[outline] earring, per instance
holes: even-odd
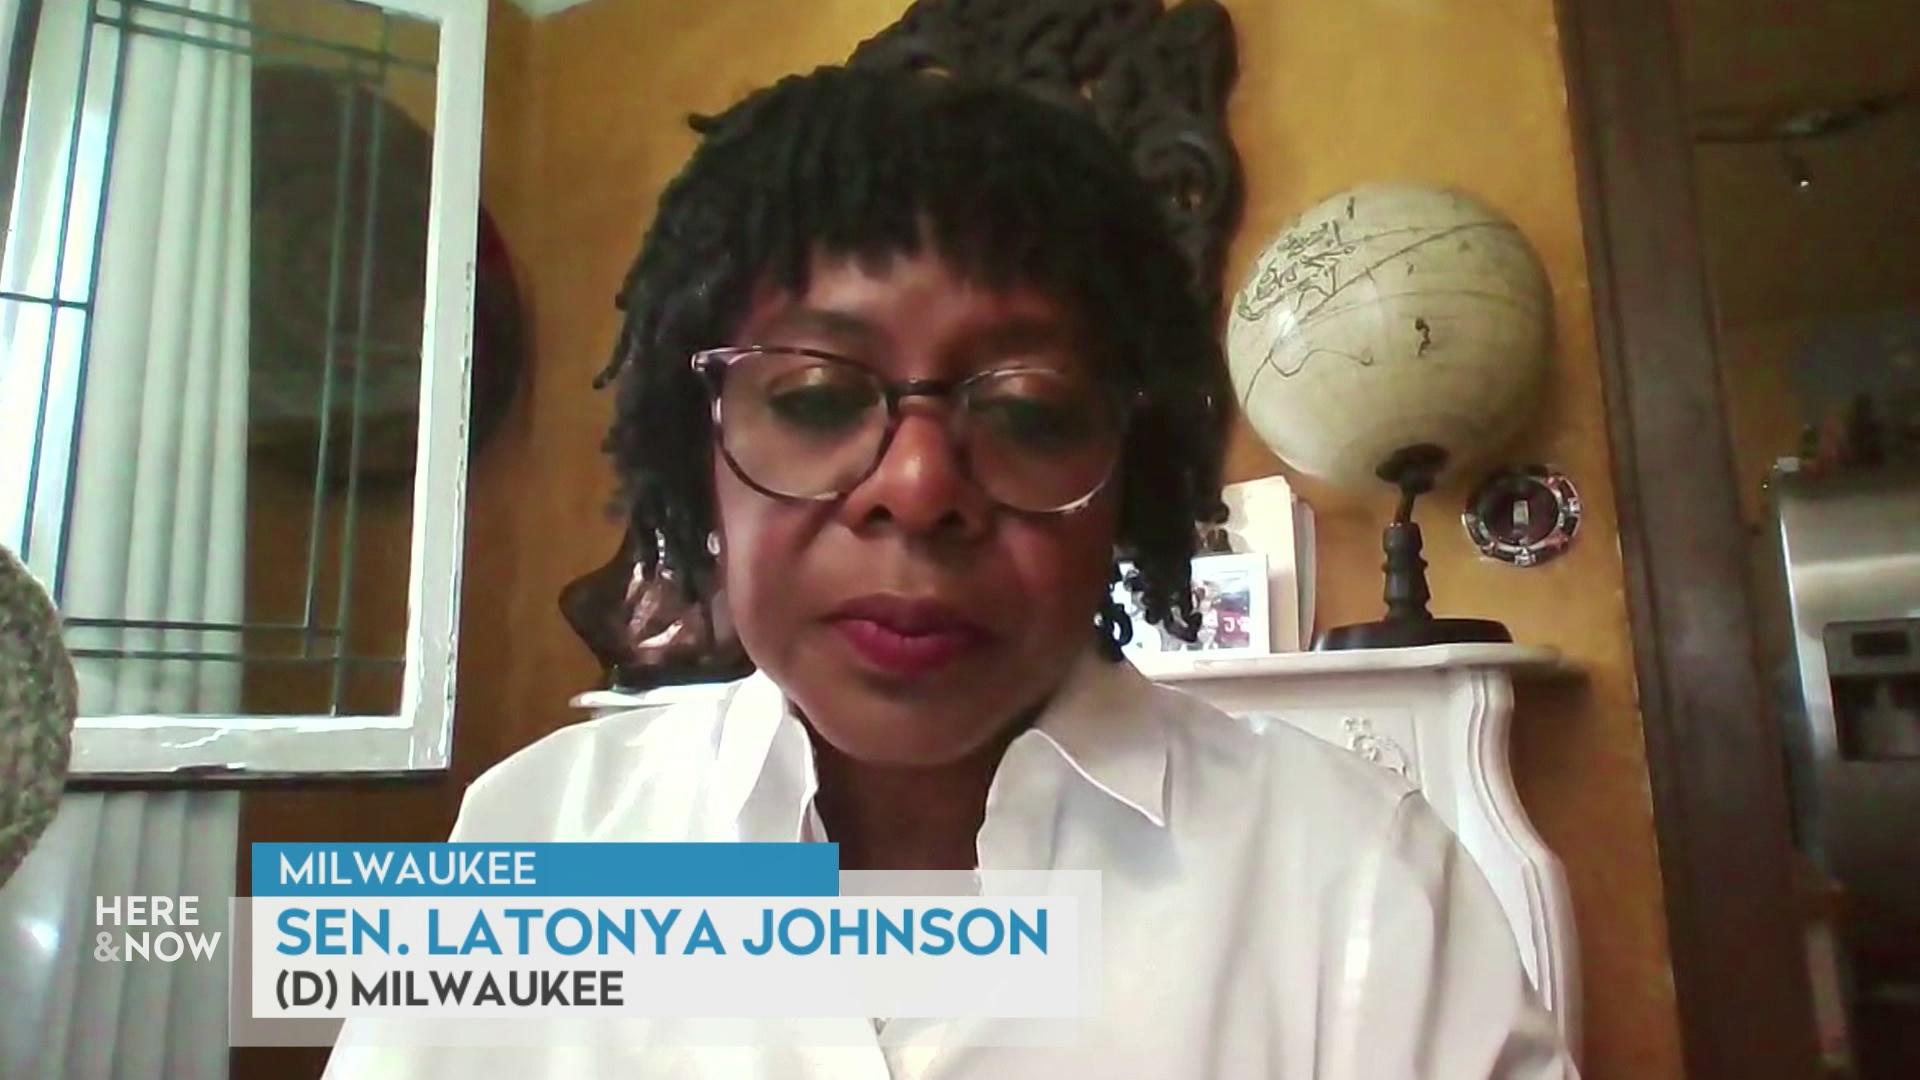
[[[1120,660],[1124,654],[1122,650],[1133,640],[1135,633],[1132,617],[1126,606],[1115,600],[1111,588],[1097,608],[1095,619],[1097,644],[1110,660]],[[1116,559],[1110,577],[1110,585],[1117,586],[1125,582],[1127,576],[1122,573],[1120,560]]]
[[[709,555],[717,557],[720,553],[720,540],[717,532],[710,531],[707,536],[706,543],[706,549]]]

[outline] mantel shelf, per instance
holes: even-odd
[[[1554,648],[1522,644],[1476,643],[1385,649],[1289,652],[1264,656],[1205,659],[1193,654],[1169,653],[1134,660],[1143,672],[1158,681],[1170,683],[1236,679],[1342,676],[1471,669],[1498,669],[1517,681],[1578,678],[1582,672]],[[597,690],[579,694],[570,702],[576,709],[599,710],[668,704],[717,696],[724,684],[710,683],[658,687],[650,690]]]
[[[1488,668],[1504,670],[1516,679],[1570,678],[1580,674],[1556,649],[1540,646],[1500,643],[1473,643],[1382,649],[1289,652],[1263,656],[1208,659],[1198,654],[1178,653],[1159,654],[1136,661],[1142,672],[1159,681],[1174,682],[1209,679],[1381,674],[1395,672]]]

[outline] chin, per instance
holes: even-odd
[[[981,750],[1000,734],[999,726],[970,729],[983,716],[1004,715],[1005,707],[955,708],[950,704],[938,709],[904,707],[894,702],[877,702],[870,700],[848,702],[843,711],[824,714],[859,718],[856,725],[836,725],[831,728],[817,728],[819,735],[841,753],[865,764],[909,768],[932,768],[954,764]]]

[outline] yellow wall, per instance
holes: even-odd
[[[1541,252],[1555,288],[1560,361],[1538,424],[1512,458],[1550,461],[1572,472],[1588,500],[1583,537],[1568,556],[1544,569],[1518,571],[1477,561],[1456,524],[1461,491],[1440,492],[1423,506],[1437,612],[1501,617],[1521,640],[1558,646],[1589,673],[1581,684],[1522,689],[1515,750],[1525,804],[1569,869],[1582,944],[1589,1077],[1635,1078],[1679,1075],[1678,1040],[1641,732],[1635,700],[1598,369],[1552,0],[1228,0],[1238,31],[1242,73],[1232,99],[1232,130],[1247,169],[1248,201],[1229,276],[1236,284],[1259,246],[1291,215],[1337,189],[1366,180],[1402,178],[1455,184],[1482,196],[1514,218]],[[432,835],[449,823],[460,783],[512,750],[572,719],[566,697],[593,684],[596,667],[559,618],[554,599],[568,580],[605,560],[619,534],[606,512],[612,481],[598,446],[611,402],[590,389],[617,327],[611,299],[644,230],[659,190],[692,149],[686,114],[719,109],[780,74],[836,60],[903,11],[903,0],[594,1],[531,24],[496,1],[490,61],[486,193],[527,273],[536,326],[532,385],[475,471],[466,573],[455,781],[357,799],[353,816],[367,835]],[[1370,618],[1378,611],[1378,529],[1389,509],[1386,496],[1354,499],[1302,482],[1320,517],[1321,624]],[[280,825],[341,836],[313,819],[341,801],[281,795]],[[1278,463],[1243,429],[1231,453],[1232,479],[1269,474]]]

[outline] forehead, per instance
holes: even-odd
[[[1083,325],[1068,306],[1038,286],[1019,284],[997,287],[977,281],[929,248],[917,252],[870,259],[818,253],[810,261],[805,287],[795,292],[767,282],[757,290],[737,336],[736,344],[801,344],[890,355],[957,352],[992,359],[1007,352],[1043,353],[1067,359],[1085,351]]]

